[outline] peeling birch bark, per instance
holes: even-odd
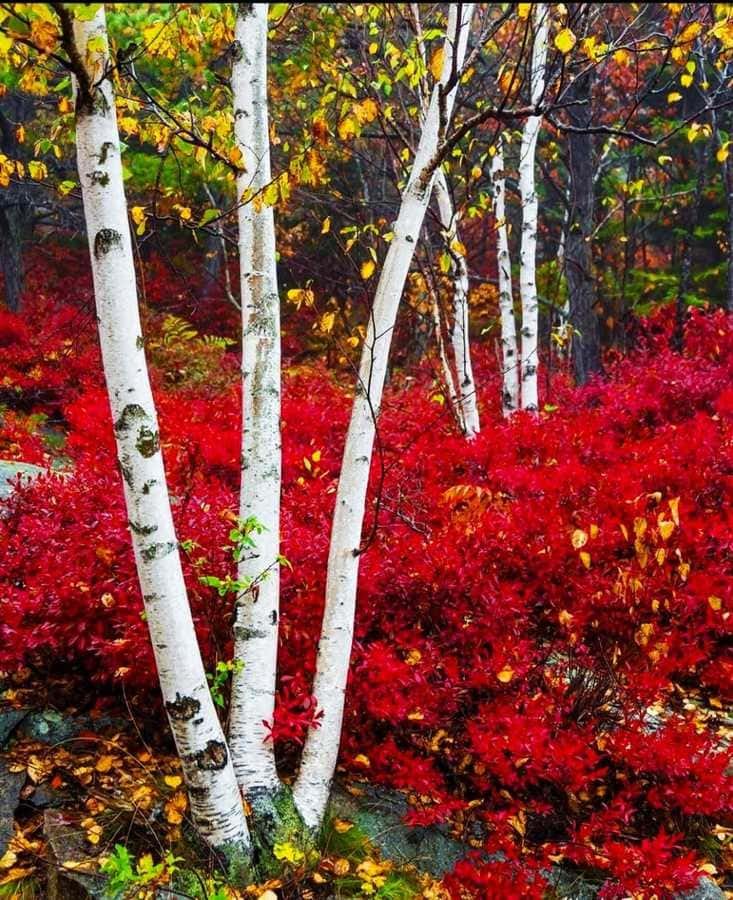
[[[272,207],[241,199],[259,193],[271,180],[267,90],[267,62],[268,4],[239,4],[237,10],[232,78],[235,138],[244,169],[237,182],[242,330],[242,366],[243,422],[241,454],[240,518],[255,518],[266,530],[255,538],[256,551],[245,553],[238,566],[238,579],[253,584],[238,600],[234,630],[234,656],[244,664],[233,680],[229,738],[237,779],[250,801],[262,795],[272,795],[280,789],[272,744],[265,723],[271,723],[274,715],[278,640],[281,462],[280,306],[277,281],[274,215]]]
[[[352,413],[346,440],[332,526],[326,590],[326,598],[313,691],[323,715],[318,726],[309,730],[293,797],[306,825],[316,830],[323,821],[338,755],[354,625],[360,546],[371,460],[375,437],[375,420],[380,408],[391,341],[398,308],[430,198],[435,174],[428,169],[439,148],[441,136],[440,93],[455,67],[460,72],[465,55],[474,4],[451,4],[441,79],[433,90],[414,160],[375,295],[362,354]],[[456,92],[455,86],[444,97],[445,125],[450,121]]]
[[[506,217],[506,190],[504,172],[503,142],[500,136],[492,160],[491,171],[497,239],[497,267],[498,271],[502,361],[502,408],[504,416],[509,416],[518,410],[520,402],[519,389],[519,364],[511,269],[511,264]]]
[[[529,116],[525,122],[522,133],[519,169],[519,184],[523,218],[520,259],[520,291],[522,307],[521,348],[521,403],[523,410],[538,411],[538,302],[536,282],[536,252],[538,205],[535,180],[535,160],[537,140],[541,123],[541,116]],[[544,93],[549,17],[547,4],[532,4],[534,26],[530,81],[531,104],[536,107]]]
[[[90,252],[104,372],[111,408],[135,559],[164,702],[189,791],[193,818],[202,837],[229,861],[246,858],[249,851],[249,833],[228,749],[207,684],[186,592],[171,511],[161,450],[156,412],[148,375],[138,307],[132,248],[123,183],[121,153],[112,85],[107,74],[109,62],[104,8],[101,4],[91,20],[74,19],[72,37],[70,13],[64,46],[78,65],[75,82],[77,159]]]

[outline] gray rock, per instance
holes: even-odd
[[[444,826],[412,827],[405,825],[402,820],[409,807],[405,798],[401,793],[374,785],[362,784],[363,796],[355,797],[338,786],[333,789],[330,808],[332,815],[353,822],[367,835],[371,843],[378,848],[383,858],[392,860],[399,864],[411,864],[435,877],[440,877],[448,872],[470,852],[471,848],[451,837]]]
[[[83,716],[77,717],[65,715],[54,710],[35,710],[28,713],[18,728],[18,733],[24,737],[49,745],[54,745],[68,741],[78,736],[85,731],[99,733],[109,728],[121,728],[125,726],[124,720],[110,717],[101,717],[94,719]]]
[[[16,478],[20,473],[23,481],[30,479],[42,473],[44,469],[38,466],[26,463],[6,460],[0,460],[0,500],[7,499],[13,491],[15,484]]]
[[[710,878],[703,877],[696,888],[691,891],[676,895],[676,900],[725,900],[725,893]]]
[[[68,792],[56,791],[49,786],[43,784],[36,787],[31,795],[24,802],[39,810],[54,808],[60,808],[70,801],[71,798]]]
[[[81,868],[72,869],[63,867],[64,863],[71,862],[90,867],[94,864],[94,859],[90,854],[83,830],[69,820],[62,812],[55,810],[46,810],[44,814],[44,832],[53,855],[58,881],[56,891],[59,898],[68,896],[63,883],[71,882],[82,887],[94,900],[115,900],[106,889],[106,877],[93,871],[85,871]]]
[[[576,871],[559,866],[555,866],[550,872],[544,872],[545,876],[554,889],[554,896],[563,900],[594,900],[601,885],[589,881],[586,877]]]
[[[25,781],[25,772],[15,773],[9,771],[4,761],[0,760],[0,858],[5,852],[14,832],[13,824],[15,811],[19,803],[21,789]]]
[[[49,745],[54,745],[65,741],[76,736],[85,729],[82,720],[67,716],[53,710],[35,710],[28,713],[17,732],[25,737]]]
[[[19,724],[28,715],[28,710],[24,709],[9,709],[0,712],[0,748],[4,747],[13,732]]]

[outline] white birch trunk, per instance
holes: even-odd
[[[499,137],[492,160],[491,171],[497,239],[497,260],[501,333],[502,367],[502,408],[504,416],[509,416],[519,409],[519,368],[518,349],[512,285],[511,264],[506,217],[506,195],[504,169],[503,140]]]
[[[238,4],[235,29],[235,58],[232,71],[235,141],[242,153],[243,172],[236,183],[240,199],[238,210],[242,327],[242,368],[243,424],[241,458],[240,516],[244,520],[254,517],[266,530],[255,536],[256,550],[245,552],[238,566],[238,579],[254,585],[238,599],[234,632],[234,657],[244,665],[233,677],[229,739],[237,780],[249,799],[273,794],[281,787],[275,765],[274,750],[265,723],[271,723],[274,714],[278,640],[281,462],[280,403],[280,317],[273,208],[252,202],[240,202],[245,191],[260,192],[271,180],[267,90],[267,62],[268,4]]]
[[[296,805],[306,824],[312,829],[319,828],[325,813],[338,755],[353,634],[360,545],[371,460],[375,436],[375,421],[381,402],[391,340],[400,300],[429,202],[435,173],[423,181],[423,173],[438,152],[440,139],[439,85],[432,94],[412,168],[376,291],[360,364],[359,377],[345,446],[332,526],[324,614],[313,690],[322,714],[319,726],[309,730],[294,793]],[[451,4],[440,85],[446,84],[451,74],[455,53],[456,69],[460,72],[465,55],[473,4]],[[445,98],[446,120],[450,121],[456,90],[455,86]],[[462,21],[457,23],[460,8]]]
[[[432,295],[432,314],[443,380],[449,397],[449,402],[458,426],[461,431],[465,431],[465,425],[462,414],[462,409],[460,404],[453,374],[448,357],[442,331],[441,315],[437,292]]]
[[[450,400],[458,425],[470,440],[480,429],[475,384],[473,377],[470,349],[468,298],[469,284],[465,258],[461,254],[458,262],[451,255],[454,290],[453,310],[454,314],[454,326],[451,332],[451,341],[459,387],[456,391],[440,328],[440,313],[436,298],[434,298],[433,314],[436,325],[436,334],[443,375],[450,392]],[[440,166],[436,173],[434,187],[438,204],[439,220],[444,231],[449,254],[458,253],[451,249],[451,245],[458,241],[458,224],[444,171]],[[421,22],[419,4],[411,3],[410,8],[421,58],[427,67],[427,54]],[[430,97],[423,81],[418,87],[423,113],[427,113]]]
[[[475,381],[473,375],[470,348],[468,297],[469,289],[469,279],[465,256],[453,246],[459,242],[457,215],[454,210],[446,176],[443,170],[439,167],[436,173],[434,186],[441,225],[446,235],[446,240],[451,256],[454,294],[453,299],[454,320],[451,338],[458,384],[460,409],[466,437],[471,440],[480,430]]]
[[[538,205],[535,181],[535,158],[537,141],[541,122],[541,116],[529,116],[525,121],[521,141],[519,171],[519,184],[523,218],[520,260],[520,290],[522,306],[521,353],[521,400],[523,409],[535,412],[538,408],[538,302],[536,282],[536,253]],[[547,42],[549,18],[547,4],[533,4],[534,30],[530,82],[531,104],[538,104],[544,91],[544,74],[547,51]]]
[[[77,89],[76,137],[78,165],[89,245],[104,371],[111,408],[136,565],[165,705],[189,790],[193,816],[201,836],[226,856],[248,852],[249,838],[243,807],[226,743],[209,691],[186,593],[168,495],[154,403],[148,375],[139,316],[132,249],[123,183],[120,145],[112,86],[105,72],[108,61],[104,6],[100,7],[90,21],[74,20],[74,43],[92,86],[90,97]]]

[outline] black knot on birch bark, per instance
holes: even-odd
[[[98,259],[105,255],[114,247],[122,247],[122,237],[119,232],[113,229],[101,229],[96,235],[94,241],[94,256]]]
[[[142,551],[142,557],[146,562],[150,562],[156,559],[161,559],[174,551],[176,546],[173,542],[167,541],[169,542],[159,542],[153,543],[146,547]]]
[[[170,718],[176,721],[187,721],[193,718],[199,712],[201,705],[199,701],[192,697],[182,696],[176,692],[176,701],[167,701],[165,704],[167,712]]]
[[[159,433],[143,425],[140,429],[138,435],[136,442],[136,447],[138,451],[143,457],[148,458],[152,457],[160,448]]]
[[[115,432],[119,435],[121,435],[128,431],[135,423],[146,418],[145,410],[139,404],[129,404],[124,407],[120,416],[114,423]]]
[[[196,753],[193,757],[199,769],[210,771],[215,771],[222,770],[226,765],[228,761],[228,754],[226,746],[222,741],[209,740],[204,749]]]

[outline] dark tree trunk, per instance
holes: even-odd
[[[724,187],[726,198],[727,220],[727,277],[724,307],[727,312],[733,313],[733,168],[730,157],[728,155],[723,162]],[[718,141],[720,144],[720,137],[718,133]]]
[[[570,132],[568,136],[570,184],[570,205],[565,246],[565,267],[568,291],[570,322],[573,330],[572,349],[574,370],[577,383],[583,385],[594,374],[601,371],[600,331],[596,303],[592,258],[592,242],[594,211],[593,137],[590,133]],[[591,98],[593,73],[589,71],[576,77],[564,97],[573,104],[567,107],[570,125],[576,128],[587,128],[592,120]]]
[[[726,159],[724,163],[724,179],[726,195],[727,215],[727,277],[725,303],[726,312],[733,313],[733,170],[730,159]]]
[[[708,140],[702,145],[698,145],[700,149],[696,155],[697,176],[691,205],[689,210],[687,227],[683,243],[679,285],[675,307],[675,324],[671,341],[672,348],[681,353],[684,348],[684,330],[691,287],[693,254],[695,243],[695,231],[699,224],[703,193],[713,140]]]
[[[29,225],[32,220],[32,209],[27,190],[20,182],[12,181],[8,187],[0,190],[0,268],[3,274],[4,287],[3,296],[6,307],[14,312],[20,311],[24,284],[22,246]],[[11,110],[7,116],[4,110],[0,110],[0,150],[12,160],[24,159],[23,150],[17,139],[12,119],[22,121],[27,111],[23,97],[9,97],[8,101],[11,105]]]
[[[23,287],[22,243],[23,235],[23,215],[17,206],[9,202],[7,197],[3,197],[4,203],[0,207],[0,265],[3,275],[5,306],[14,313],[20,311]],[[8,187],[6,191],[12,190]]]

